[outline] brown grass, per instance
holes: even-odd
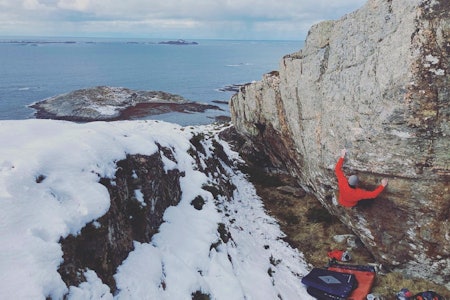
[[[287,235],[286,240],[289,244],[303,253],[307,262],[316,267],[321,267],[326,265],[328,261],[327,252],[334,249],[346,250],[347,245],[334,242],[333,236],[341,234],[352,234],[352,232],[335,217],[329,214],[316,198],[309,194],[302,198],[280,192],[273,186],[282,185],[296,185],[292,178],[285,176],[270,176],[260,179],[264,176],[260,170],[257,181],[253,175],[252,181],[256,188],[258,194],[262,199],[268,213],[277,219],[283,232]],[[385,274],[377,274],[376,280],[372,292],[381,295],[387,300],[394,299],[397,292],[406,287],[413,293],[429,290],[437,292],[450,300],[450,291],[446,288],[425,280],[404,278],[400,273],[392,272]],[[359,242],[358,247],[351,250],[353,264],[360,264],[377,263],[363,244]]]

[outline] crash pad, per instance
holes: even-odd
[[[319,292],[325,295],[322,299],[344,299],[348,297],[357,284],[356,278],[354,274],[341,272],[319,268],[313,268],[306,276],[302,278],[302,283],[308,287],[307,291],[312,295],[318,298],[317,293]],[[337,298],[324,298],[326,297],[333,296]]]
[[[346,299],[351,300],[366,300],[367,295],[369,294],[374,283],[376,275],[375,270],[370,266],[348,265],[335,263],[328,266],[328,270],[342,273],[351,274],[355,276],[357,282],[357,286]]]

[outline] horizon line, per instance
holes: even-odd
[[[271,41],[294,42],[303,42],[306,40],[298,39],[251,39],[235,38],[237,39],[227,38],[189,38],[151,37],[134,37],[112,36],[82,36],[60,35],[4,35],[0,34],[0,39],[8,38],[13,39],[26,38],[24,39],[36,38],[45,39],[43,38],[54,39],[103,39],[124,40],[128,39],[133,40],[160,40],[164,41],[169,40],[183,40],[187,41],[204,40],[230,41]]]

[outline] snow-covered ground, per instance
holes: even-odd
[[[215,299],[311,299],[300,280],[309,270],[300,253],[281,240],[283,234],[275,220],[267,215],[253,187],[240,172],[233,168],[227,168],[228,174],[237,188],[232,201],[216,202],[210,193],[200,187],[213,179],[200,172],[188,152],[191,137],[197,132],[208,132],[209,139],[204,143],[211,143],[218,131],[213,125],[194,127],[183,127],[170,123],[151,121],[96,122],[84,124],[47,120],[0,121],[0,299],[61,299],[68,293],[68,299],[191,299],[192,292],[201,291]],[[125,158],[126,154],[152,154],[159,150],[155,143],[173,149],[177,162],[165,160],[167,170],[177,168],[187,174],[181,180],[182,198],[177,206],[167,209],[159,231],[148,244],[135,243],[135,249],[118,269],[115,278],[118,290],[114,296],[93,270],[85,272],[86,282],[77,287],[66,287],[57,270],[63,255],[59,242],[60,237],[78,233],[85,224],[102,216],[109,209],[109,195],[106,188],[99,183],[99,176],[113,178],[117,161]],[[233,239],[214,248],[209,249],[219,238],[217,230],[219,222],[225,224]],[[207,201],[201,210],[195,209],[190,203],[199,194]],[[239,160],[238,155],[229,149],[228,144],[220,141],[232,159]]]

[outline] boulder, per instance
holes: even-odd
[[[300,186],[314,194],[325,207],[355,232],[378,261],[391,268],[412,276],[422,277],[450,287],[450,107],[449,103],[450,93],[450,1],[395,0],[369,0],[364,6],[338,20],[319,23],[310,29],[304,48],[300,51],[286,56],[280,61],[279,70],[263,76],[262,80],[243,86],[230,102],[231,117],[236,130],[247,139],[247,153],[263,153],[271,165],[287,171],[296,177]],[[348,153],[344,166],[345,174],[358,174],[364,188],[373,189],[385,177],[389,179],[389,187],[375,200],[366,201],[351,209],[345,209],[336,202],[337,185],[334,168],[342,148],[346,148]]]

